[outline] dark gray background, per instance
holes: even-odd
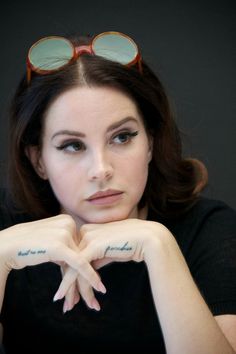
[[[96,34],[103,31],[116,30],[127,33],[134,38],[140,47],[144,58],[159,74],[169,93],[176,115],[179,126],[183,132],[184,155],[200,158],[209,169],[209,186],[205,193],[209,197],[221,199],[236,208],[236,158],[235,154],[236,116],[236,48],[236,0],[205,0],[193,1],[189,0],[115,1],[59,0],[61,1],[9,1],[1,5],[0,16],[1,29],[0,33],[1,45],[0,66],[1,70],[0,91],[0,176],[2,181],[5,173],[7,134],[7,107],[16,85],[25,68],[26,53],[30,45],[42,36],[75,32]]]

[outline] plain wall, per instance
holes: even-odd
[[[197,1],[186,0],[126,1],[79,1],[33,1],[4,2],[1,6],[0,18],[1,28],[0,34],[1,42],[0,68],[1,72],[0,89],[0,177],[3,185],[7,155],[7,112],[9,101],[20,78],[24,72],[27,52],[31,44],[43,36],[74,32],[96,34],[103,31],[116,30],[129,34],[136,40],[145,59],[160,76],[168,92],[176,114],[176,118],[183,135],[183,149],[185,155],[200,158],[206,165],[209,172],[209,186],[205,192],[207,196],[223,200],[236,209],[236,142],[236,47],[236,1],[201,0]]]

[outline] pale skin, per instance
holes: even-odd
[[[25,266],[51,261],[61,265],[63,275],[63,279],[54,299],[59,299],[65,296],[64,311],[72,309],[81,296],[90,308],[101,310],[93,292],[93,288],[104,293],[106,290],[96,270],[108,263],[115,261],[127,261],[146,262],[154,301],[162,329],[168,354],[233,354],[236,349],[236,316],[228,315],[213,317],[197,288],[193,280],[183,256],[171,232],[162,224],[146,220],[147,212],[146,208],[140,211],[137,206],[146,185],[149,163],[152,157],[152,141],[145,131],[141,116],[132,100],[121,92],[103,87],[77,87],[63,94],[52,104],[47,113],[46,117],[41,150],[31,147],[26,152],[40,178],[49,180],[61,206],[62,214],[55,217],[14,226],[0,232],[1,288],[0,300],[2,304],[6,279],[11,269],[17,269]],[[91,198],[96,192],[113,191],[113,195]],[[174,324],[178,322],[178,331]]]

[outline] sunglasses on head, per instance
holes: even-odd
[[[137,44],[128,36],[119,32],[112,32],[104,32],[95,36],[88,45],[75,46],[69,39],[58,36],[51,36],[42,38],[32,45],[28,52],[27,61],[27,82],[30,83],[32,71],[42,75],[50,74],[63,68],[72,62],[78,59],[79,56],[84,53],[100,56],[106,59],[128,66],[138,63],[139,71],[142,72],[141,63],[141,57]]]

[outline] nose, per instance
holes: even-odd
[[[113,175],[113,168],[108,156],[107,155],[104,151],[95,151],[92,155],[90,162],[88,173],[88,177],[90,181],[102,181],[109,180]]]

